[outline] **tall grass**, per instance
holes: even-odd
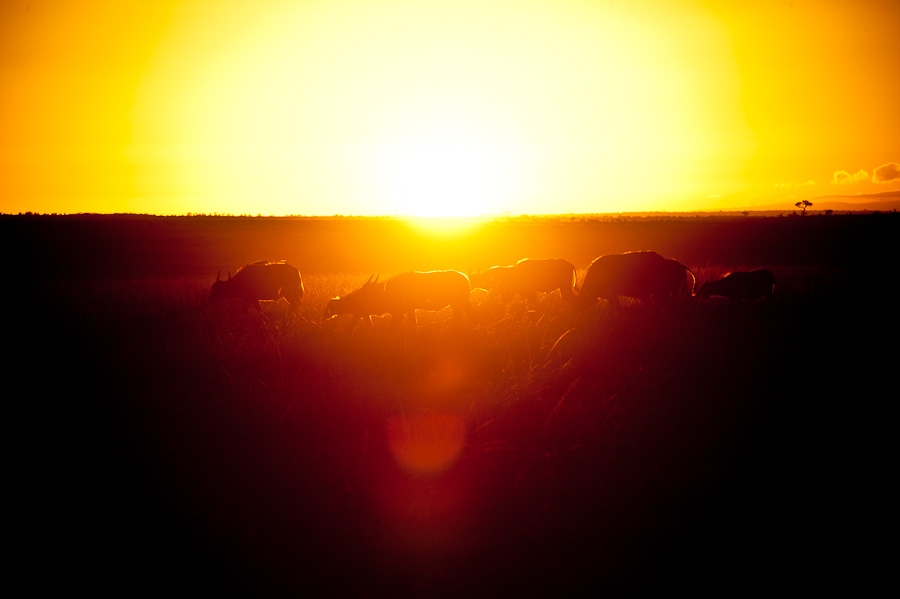
[[[232,591],[436,594],[571,592],[584,587],[633,591],[679,581],[702,587],[753,571],[754,547],[791,524],[779,497],[800,492],[791,472],[801,444],[820,438],[802,433],[813,396],[829,388],[827,380],[807,381],[798,358],[822,353],[820,324],[843,296],[847,275],[829,267],[770,265],[779,280],[775,301],[731,305],[713,300],[654,307],[636,302],[614,312],[604,303],[577,314],[555,294],[544,295],[538,305],[483,303],[474,329],[454,320],[451,310],[420,314],[418,326],[397,326],[385,319],[322,318],[327,299],[359,286],[371,273],[304,275],[305,297],[300,309],[269,302],[259,313],[228,302],[205,306],[211,280],[193,278],[58,284],[23,306],[23,373],[54,378],[47,391],[67,394],[66,421],[53,429],[68,449],[64,457],[47,450],[51,469],[81,492],[51,519],[70,534],[99,537],[105,544],[94,556],[114,566],[109,584],[152,575],[162,587],[179,571],[200,588]],[[434,458],[461,443],[435,471],[416,471],[398,457],[397,446]],[[785,567],[790,557],[785,547],[769,546],[767,555],[774,569]],[[744,267],[694,267],[699,282]]]

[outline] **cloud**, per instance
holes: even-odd
[[[872,178],[873,182],[880,183],[890,182],[900,180],[900,163],[892,162],[880,166],[874,169]]]
[[[833,180],[833,184],[849,184],[866,181],[870,179],[869,173],[866,171],[861,169],[855,174],[851,174],[846,171],[841,170],[834,173]]]

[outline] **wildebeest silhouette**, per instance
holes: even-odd
[[[753,301],[761,298],[772,299],[776,282],[774,274],[765,268],[746,272],[734,272],[717,281],[711,281],[705,282],[697,293],[698,297],[722,296],[727,298],[732,302],[738,302],[742,300]]]
[[[338,314],[352,314],[357,320],[375,314],[383,314],[388,311],[384,296],[384,282],[378,282],[378,277],[373,274],[361,287],[343,296],[333,298],[328,301],[325,311],[325,316],[329,317]]]
[[[476,321],[475,312],[469,301],[469,279],[462,273],[451,270],[444,271],[414,272],[401,273],[383,282],[371,277],[363,286],[344,297],[334,298],[327,303],[326,316],[342,313],[350,313],[357,317],[387,313],[392,314],[394,322],[400,322],[404,314],[408,315],[410,324],[415,324],[415,310],[420,309],[436,311],[451,305],[455,319],[460,317],[461,313],[467,314],[472,324]]]
[[[283,261],[271,262],[261,260],[246,265],[238,270],[233,277],[229,271],[227,280],[222,280],[219,272],[210,292],[209,302],[213,304],[226,299],[240,299],[248,306],[254,306],[257,310],[261,310],[259,300],[276,300],[282,297],[295,306],[301,303],[304,292],[301,276],[298,269]]]
[[[592,304],[599,298],[608,300],[612,306],[618,306],[618,297],[623,296],[642,299],[646,303],[651,297],[661,300],[678,297],[691,297],[696,281],[695,275],[689,268],[674,260],[665,258],[653,251],[637,251],[620,254],[612,254],[601,256],[593,261],[586,272],[579,296],[579,303],[582,307]]]
[[[531,259],[525,258],[510,266],[496,266],[476,276],[476,281],[505,300],[512,299],[516,294],[535,304],[538,292],[549,292],[559,289],[563,299],[570,300],[574,297],[575,277],[575,267],[568,261],[561,259]]]

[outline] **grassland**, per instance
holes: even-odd
[[[103,592],[194,592],[249,595],[452,596],[626,594],[679,590],[716,596],[789,590],[862,589],[887,562],[868,536],[886,526],[892,443],[885,415],[892,398],[884,386],[894,362],[894,304],[870,285],[887,271],[898,220],[885,215],[588,222],[493,223],[460,240],[430,239],[396,221],[121,217],[3,217],[0,221],[10,271],[3,295],[7,346],[5,396],[12,442],[13,543],[34,588],[88,588]],[[729,305],[714,301],[658,307],[636,303],[615,314],[605,304],[576,315],[553,293],[536,306],[483,304],[476,329],[457,326],[449,312],[421,313],[418,327],[395,330],[378,318],[371,324],[321,317],[327,299],[357,286],[371,274],[451,267],[470,272],[527,256],[568,258],[582,271],[597,254],[651,248],[689,265],[703,282],[733,270],[767,267],[779,278],[775,301]],[[224,304],[209,310],[204,301],[217,272],[260,258],[286,259],[301,268],[307,293],[298,312],[267,304],[261,314]],[[429,463],[417,470],[401,457],[410,453]]]

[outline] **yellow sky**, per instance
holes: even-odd
[[[236,0],[158,1],[62,0],[55,2],[0,2],[0,212],[103,212],[277,214],[369,214],[576,213],[614,211],[714,209],[785,202],[831,194],[871,193],[900,189],[895,167],[877,168],[900,161],[898,60],[900,3],[885,1],[726,1],[422,0]]]

